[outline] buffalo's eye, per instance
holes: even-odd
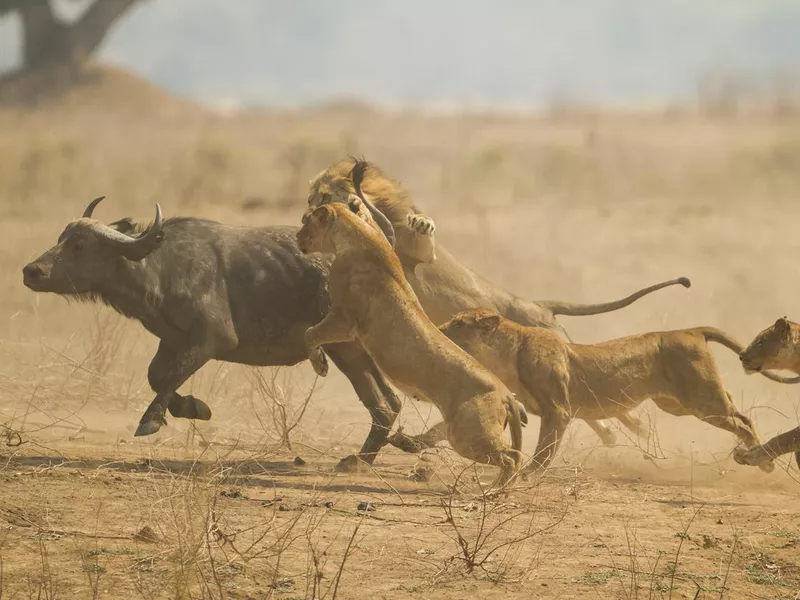
[[[85,240],[82,238],[75,238],[73,241],[72,245],[75,251],[78,252],[82,251],[85,245]]]

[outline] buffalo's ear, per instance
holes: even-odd
[[[477,317],[477,323],[480,328],[486,331],[493,331],[497,329],[500,323],[501,316],[497,314],[488,314]]]
[[[122,233],[126,234],[130,234],[134,229],[135,225],[133,221],[130,217],[126,217],[110,224],[109,227],[113,228]]]

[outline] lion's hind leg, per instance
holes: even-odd
[[[612,447],[616,445],[616,436],[610,427],[600,421],[591,419],[584,419],[585,423],[591,428],[600,439],[604,446],[608,447]]]
[[[618,415],[616,419],[631,432],[638,437],[646,437],[648,431],[641,420],[637,417],[629,412]]]
[[[709,382],[698,382],[697,386],[692,386],[692,398],[691,402],[670,397],[652,398],[658,407],[667,412],[679,417],[691,414],[703,421],[733,434],[748,447],[759,446],[760,441],[752,422],[748,417],[737,411],[729,393],[719,385],[709,386]],[[760,463],[757,467],[768,473],[774,471],[774,464],[771,460]]]
[[[799,467],[800,465],[800,427],[794,429],[775,436],[762,445],[755,446],[747,449],[741,448],[737,448],[734,452],[734,459],[741,464],[757,466],[761,463],[785,454],[794,453]]]

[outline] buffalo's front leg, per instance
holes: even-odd
[[[345,343],[326,346],[325,351],[343,374],[348,378],[361,401],[370,413],[372,423],[369,433],[358,454],[345,457],[336,466],[336,471],[352,471],[357,469],[359,465],[364,463],[372,465],[380,449],[386,444],[387,438],[401,407],[400,400],[364,349],[358,343]]]
[[[178,405],[184,402],[184,398],[174,392],[193,374],[198,370],[212,357],[200,347],[196,347],[176,349],[166,346],[163,341],[159,345],[158,350],[149,367],[148,374],[149,383],[157,395],[146,410],[134,435],[141,436],[154,434],[166,423],[165,412],[172,403],[176,401],[176,409],[188,411],[187,407]],[[210,409],[207,415],[210,419]],[[193,406],[191,410],[198,408]]]
[[[305,342],[308,350],[309,358],[316,373],[323,377],[327,375],[328,369],[327,361],[321,347],[322,345],[348,342],[354,340],[354,323],[339,310],[332,308],[322,321],[306,330],[305,337]]]

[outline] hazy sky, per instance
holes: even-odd
[[[724,70],[765,78],[782,69],[800,73],[800,0],[401,0],[234,0],[148,0],[133,10],[110,36],[100,56],[142,74],[176,92],[207,101],[291,105],[315,102],[346,96],[388,105],[489,105],[540,106],[560,98],[590,103],[658,103],[691,98],[704,72]],[[18,31],[9,18],[0,23],[0,65],[13,64]],[[74,1],[58,0],[68,9]]]

